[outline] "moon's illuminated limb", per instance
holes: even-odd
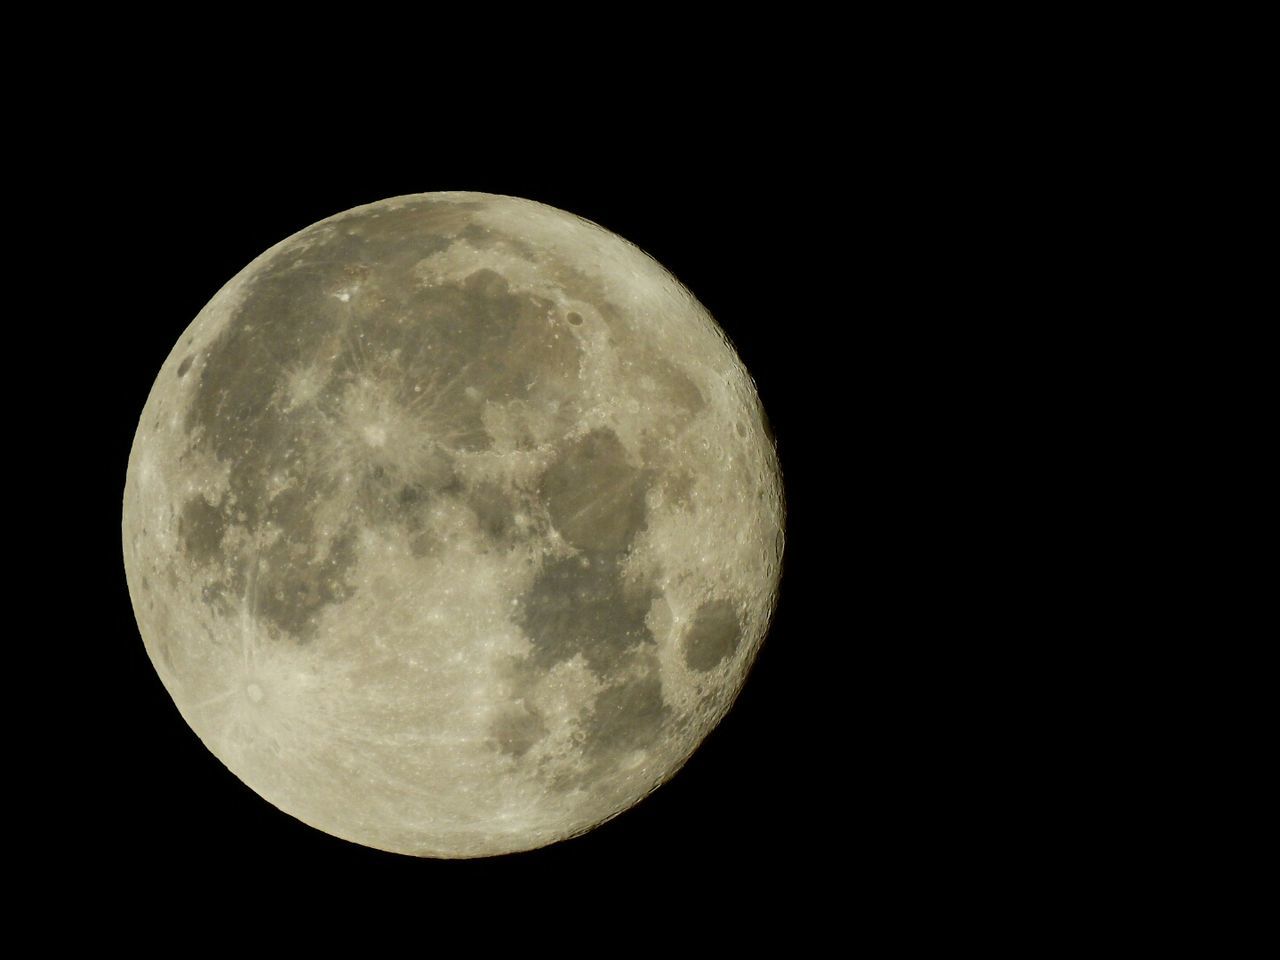
[[[264,253],[223,288],[182,335],[156,380],[134,439],[125,492],[123,535],[128,584],[146,647],[177,707],[204,743],[246,783],[281,809],[329,833],[380,849],[425,856],[480,856],[533,848],[586,830],[632,805],[673,773],[729,707],[765,633],[774,603],[782,542],[781,481],[752,382],[713,320],[679,283],[637,248],[595,225],[535,202],[454,192],[396,198],[347,211],[300,232]]]

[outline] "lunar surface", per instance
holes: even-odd
[[[717,325],[686,289],[641,250],[595,224],[535,202],[484,194],[444,193],[395,198],[349,210],[303,230],[262,254],[222,288],[182,335],[157,377],[139,423],[128,464],[122,527],[127,583],[146,650],[181,714],[206,746],[236,775],[273,805],[320,830],[367,846],[416,856],[475,857],[531,849],[582,833],[630,807],[672,776],[729,708],[768,628],[776,597],[783,538],[782,478],[753,382]]]

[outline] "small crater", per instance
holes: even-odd
[[[575,312],[570,312],[567,316],[567,321],[572,325],[581,325],[583,322],[581,315]]]
[[[192,364],[192,357],[188,355],[180,364],[176,372],[176,376],[180,379],[185,376]]]

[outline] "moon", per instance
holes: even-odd
[[[784,530],[783,488],[775,447],[752,379],[714,319],[670,273],[634,245],[591,222],[534,201],[477,193],[433,193],[392,198],[339,213],[278,242],[227,282],[186,329],[156,377],[134,437],[125,482],[122,527],[125,572],[140,634],[160,679],[188,725],[229,770],[275,807],[328,834],[384,851],[436,858],[481,857],[528,850],[579,835],[626,810],[673,776],[732,705],[767,631],[777,598]]]

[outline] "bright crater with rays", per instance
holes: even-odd
[[[631,806],[675,773],[730,706],[767,630],[776,597],[783,536],[782,488],[775,453],[752,381],[712,318],[670,274],[636,247],[592,223],[535,202],[483,194],[445,193],[394,198],[337,214],[279,243],[235,276],[190,324],[159,373],[141,417],[127,470],[122,531],[126,573],[140,632],[161,680],[192,730],[227,767],[267,801],[320,830],[364,845],[417,856],[474,857],[531,849],[584,832]]]

